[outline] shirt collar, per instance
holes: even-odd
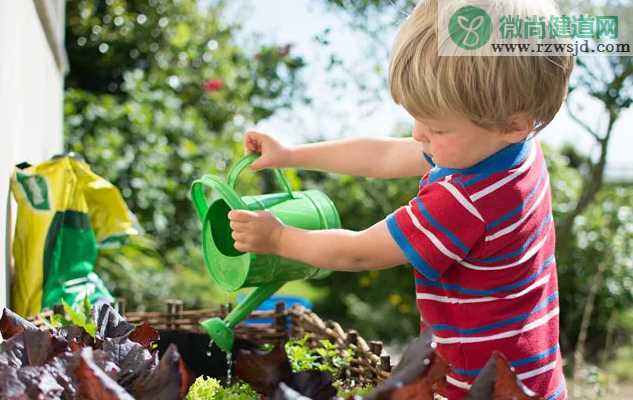
[[[498,172],[510,169],[522,163],[527,157],[532,146],[533,138],[517,143],[509,145],[474,165],[469,167],[460,169],[446,168],[434,164],[430,156],[424,153],[425,158],[433,167],[429,173],[429,182],[435,182],[449,175],[457,173],[464,175],[482,174],[488,176]]]

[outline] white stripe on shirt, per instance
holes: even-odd
[[[536,244],[531,248],[526,251],[520,259],[516,261],[509,264],[498,266],[491,266],[477,265],[471,264],[465,261],[461,261],[460,264],[467,268],[477,270],[499,270],[511,268],[521,264],[528,260],[543,247],[548,238],[551,231],[548,230],[541,241]]]
[[[454,378],[449,375],[446,376],[446,381],[451,384],[462,389],[468,390],[471,388],[471,384],[469,384],[466,382],[461,381]]]
[[[454,337],[439,337],[433,334],[433,339],[436,343],[443,344],[466,343],[476,343],[507,338],[519,335],[544,325],[551,319],[559,314],[559,309],[557,306],[542,317],[531,322],[525,325],[520,329],[516,330],[511,330],[492,335],[484,336],[476,336],[462,337],[458,336]]]
[[[557,361],[555,361],[539,368],[522,373],[517,375],[517,379],[523,380],[528,379],[546,372],[555,369]],[[451,384],[462,389],[469,390],[472,385],[466,382],[456,379],[449,375],[446,376],[446,381]],[[536,394],[533,391],[526,387],[529,390],[528,394],[532,396]]]
[[[428,239],[432,242],[441,253],[450,258],[456,261],[462,260],[462,258],[448,250],[438,238],[430,231],[423,227],[411,209],[411,205],[407,205],[405,208],[414,226],[419,230],[426,235]]]
[[[471,202],[467,200],[457,188],[449,182],[445,181],[439,181],[438,183],[449,191],[458,202],[468,211],[473,215],[483,222],[485,221],[481,215]]]
[[[539,368],[522,373],[517,375],[518,378],[522,380],[530,378],[551,370],[555,368],[556,366],[557,361],[553,361],[553,362]]]
[[[501,179],[477,192],[470,196],[470,198],[473,202],[491,193],[520,175],[528,169],[536,158],[536,146],[531,145],[530,153],[528,157],[520,167],[516,169],[513,173]]]
[[[459,263],[467,268],[477,270],[500,270],[514,267],[523,263],[530,258],[543,247],[548,237],[550,231],[548,230],[543,239],[531,248],[527,250],[519,260],[509,264],[498,266],[475,265],[462,260],[463,258],[450,251],[434,234],[434,233],[426,229],[420,222],[417,217],[413,212],[410,205],[406,205],[405,208],[410,219],[414,226],[426,236],[443,255]]]
[[[533,213],[536,208],[540,203],[546,194],[549,187],[549,179],[548,177],[537,198],[532,206],[527,213],[525,213],[521,219],[503,229],[500,230],[491,235],[487,235],[485,238],[485,241],[491,241],[507,234],[515,230]]]
[[[460,298],[441,296],[428,293],[416,293],[416,298],[419,300],[424,300],[435,301],[454,304],[476,303],[500,300],[511,300],[520,297],[545,284],[550,280],[550,274],[547,275],[521,291],[502,297],[494,297],[464,298]]]

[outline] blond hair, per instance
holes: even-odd
[[[526,112],[534,122],[534,130],[538,131],[551,122],[565,98],[570,74],[574,64],[574,57],[570,55],[540,56],[438,56],[437,2],[446,0],[424,0],[419,2],[411,14],[401,26],[394,42],[389,71],[389,82],[391,94],[396,103],[403,106],[413,117],[420,119],[433,119],[450,112],[455,112],[463,115],[475,124],[484,128],[504,130],[510,116],[515,113]],[[555,7],[550,1],[530,0],[492,0],[493,6],[504,15],[534,15],[548,17]]]

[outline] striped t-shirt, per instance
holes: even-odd
[[[559,310],[557,276],[555,260],[555,233],[552,215],[549,178],[541,148],[535,138],[507,147],[471,167],[464,169],[450,169],[434,166],[421,180],[418,195],[386,218],[390,233],[415,269],[417,305],[421,315],[421,329],[431,328],[438,352],[452,365],[447,380],[449,400],[461,399],[495,350],[504,354],[514,367],[519,378],[531,390],[549,400],[567,398],[559,348]]]

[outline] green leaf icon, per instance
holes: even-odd
[[[469,50],[478,49],[487,43],[490,38],[492,31],[492,22],[490,17],[487,12],[480,8],[475,6],[465,6],[456,11],[451,17],[449,23],[449,34],[454,43],[460,47]]]

